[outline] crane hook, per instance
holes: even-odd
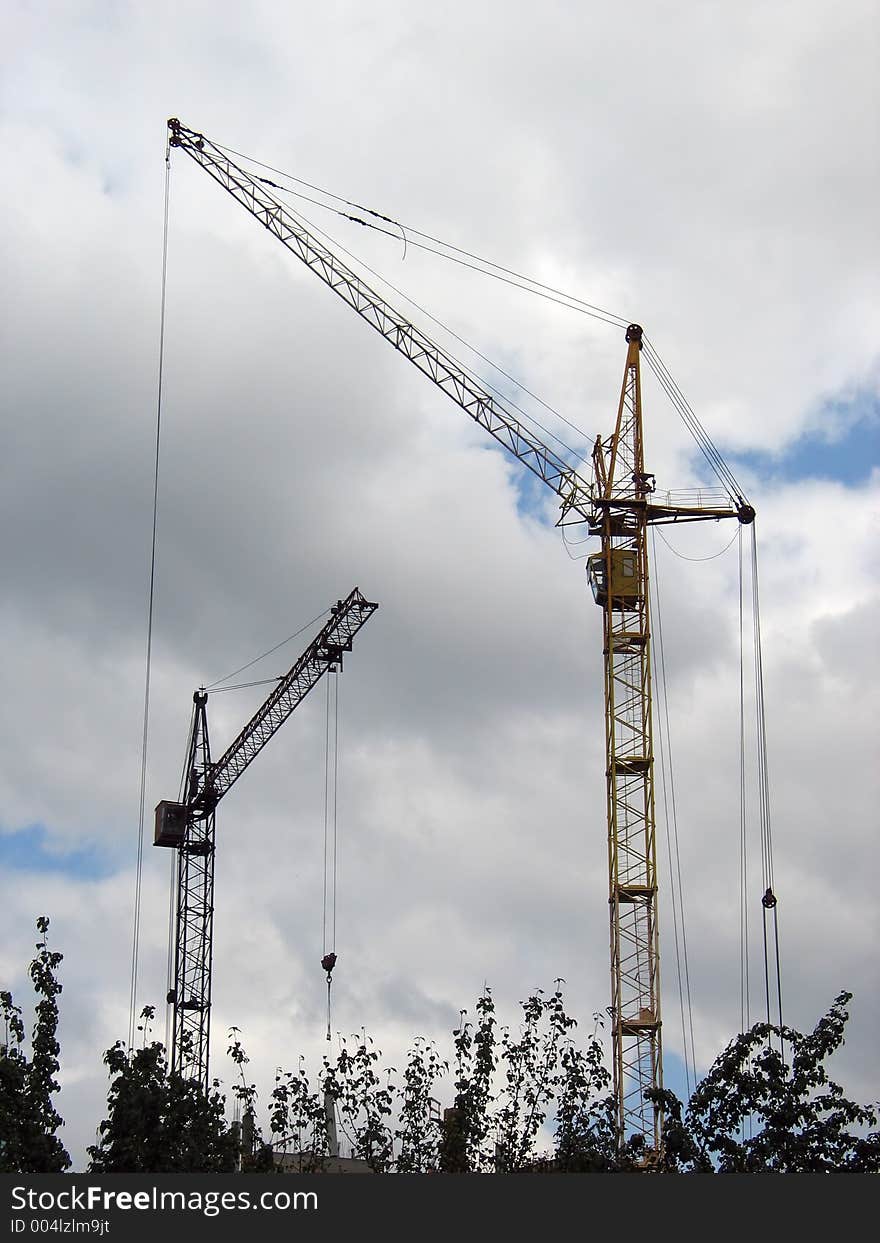
[[[328,1015],[326,1040],[331,1041],[331,996],[332,972],[337,960],[337,955],[333,952],[329,952],[322,957],[321,964],[326,973],[327,987],[327,1017]]]

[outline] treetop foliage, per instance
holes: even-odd
[[[232,1172],[236,1167],[239,1140],[225,1120],[225,1100],[216,1086],[206,1095],[199,1084],[168,1071],[163,1044],[157,1041],[148,1042],[150,1020],[154,1017],[154,1007],[145,1007],[141,1014],[142,1047],[129,1052],[120,1040],[103,1057],[111,1078],[108,1096],[108,1117],[100,1123],[98,1143],[89,1147],[90,1171],[105,1173],[136,1172]]]
[[[846,1100],[842,1087],[830,1079],[824,1062],[843,1044],[851,993],[841,992],[810,1034],[761,1022],[731,1041],[693,1092],[682,1120],[680,1103],[667,1100],[666,1149],[675,1148],[677,1162],[682,1168],[713,1169],[723,1172],[781,1172],[880,1171],[880,1143],[876,1109]]]
[[[264,1139],[257,1121],[257,1087],[246,1078],[248,1059],[237,1028],[230,1029],[228,1052],[236,1072],[231,1089],[238,1118],[230,1124],[218,1079],[208,1092],[169,1070],[163,1045],[149,1038],[153,1007],[141,1012],[141,1047],[129,1050],[119,1041],[104,1054],[110,1078],[106,1117],[89,1152],[92,1172],[319,1171],[334,1168],[336,1136],[347,1154],[377,1173],[639,1172],[880,1172],[877,1107],[852,1103],[827,1073],[826,1062],[843,1043],[851,994],[842,991],[810,1034],[761,1022],[729,1042],[685,1104],[667,1089],[653,1095],[665,1118],[662,1153],[648,1151],[641,1137],[619,1139],[598,1015],[591,1038],[579,1041],[558,980],[549,995],[538,989],[523,1002],[515,1029],[499,1023],[490,988],[478,997],[472,1018],[463,1009],[448,1057],[422,1036],[411,1042],[402,1074],[382,1065],[381,1054],[365,1031],[339,1040],[335,1054],[326,1053],[313,1079],[301,1057],[294,1071],[278,1070],[267,1104],[268,1136]],[[63,955],[48,948],[48,920],[42,917],[30,977],[38,998],[28,1056],[22,1012],[9,992],[0,992],[3,1042],[0,1046],[0,1172],[61,1172],[71,1161],[55,1132],[63,1123],[52,1100],[58,1090],[58,968]]]
[[[54,1105],[53,1095],[60,1090],[58,1080],[60,1047],[57,1039],[58,1011],[57,997],[63,989],[56,974],[64,955],[48,948],[49,919],[42,916],[36,921],[40,937],[35,946],[37,952],[30,964],[29,975],[38,998],[28,1057],[21,1007],[16,1006],[11,991],[0,991],[0,1017],[3,1023],[3,1039],[0,1045],[0,1171],[54,1173],[70,1168],[70,1157],[55,1132],[64,1124]]]

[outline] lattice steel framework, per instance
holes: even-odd
[[[170,146],[180,148],[376,331],[561,498],[560,524],[584,521],[600,537],[609,583],[613,578],[612,563],[617,553],[635,556],[643,590],[636,604],[626,594],[604,604],[607,764],[608,833],[611,885],[612,1007],[614,1015],[614,1068],[620,1140],[634,1132],[644,1135],[648,1148],[657,1151],[662,1141],[662,1119],[645,1098],[646,1090],[662,1083],[651,728],[650,643],[646,525],[735,517],[751,523],[755,512],[742,497],[700,495],[679,501],[668,493],[648,501],[654,482],[643,470],[639,373],[640,327],[629,326],[627,362],[615,436],[594,450],[595,478],[589,482],[521,422],[508,403],[488,390],[467,370],[387,302],[309,231],[303,220],[271,193],[276,183],[243,170],[205,136],[174,119],[168,121]]]
[[[378,607],[356,588],[332,608],[331,617],[217,762],[211,759],[206,711],[207,693],[201,690],[194,695],[195,710],[189,748],[186,797],[182,804],[163,802],[156,808],[156,845],[177,847],[178,853],[174,985],[167,998],[173,1009],[172,1069],[208,1088],[214,899],[215,813],[217,804],[325,673],[341,670],[344,653],[351,651],[354,637]]]
[[[213,806],[198,805],[196,801],[211,763],[206,707],[208,695],[197,691],[194,696],[195,707],[187,767],[187,788],[184,837],[178,847],[175,956],[173,1004],[172,1069],[189,1078],[198,1079],[207,1092],[210,1030],[214,896],[215,814]]]
[[[618,1133],[621,1140],[638,1133],[651,1151],[659,1151],[662,1133],[662,1113],[645,1097],[648,1089],[662,1088],[662,1065],[652,725],[648,550],[647,546],[648,498],[654,482],[644,471],[639,360],[642,330],[632,324],[627,331],[628,351],[615,431],[607,445],[597,441],[594,451],[604,591],[603,610],[607,797],[614,1093],[618,1112]]]
[[[168,121],[170,146],[182,149],[288,249],[393,346],[519,460],[561,496],[585,520],[590,510],[590,486],[556,453],[546,446],[522,423],[499,395],[490,393],[453,358],[392,307],[340,259],[309,232],[299,217],[272,194],[269,179],[252,177],[205,137],[173,119]]]

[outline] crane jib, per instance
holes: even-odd
[[[377,609],[379,604],[367,600],[356,587],[345,600],[340,600],[331,610],[331,617],[219,759],[194,776],[185,802],[177,803],[163,800],[156,807],[154,845],[178,847],[184,845],[187,823],[192,816],[201,817],[211,812],[305,697],[328,670],[341,668],[344,653],[351,651],[354,637]],[[195,703],[204,707],[208,693],[196,691]]]
[[[173,118],[168,121],[169,145],[185,152],[318,277],[490,435],[559,496],[561,508],[560,523],[585,521],[595,528],[599,521],[595,500],[602,494],[599,481],[585,479],[572,465],[546,444],[516,416],[506,399],[487,390],[476,377],[384,299],[309,231],[302,219],[273,197],[264,180],[252,177],[206,137]],[[656,523],[734,516],[746,524],[754,518],[754,511],[739,494],[735,502],[702,514],[700,505],[665,506],[649,516],[649,522]]]
[[[331,665],[340,665],[344,652],[351,651],[354,637],[378,607],[377,603],[369,602],[356,587],[345,601],[339,601],[333,609],[331,618],[216,763],[206,773],[198,795],[200,803],[216,805],[305,696],[310,691]]]
[[[302,221],[275,199],[263,184],[254,179],[201,134],[188,129],[175,119],[169,121],[170,145],[184,151],[328,286],[430,380],[560,497],[564,518],[570,513],[587,522],[592,512],[591,486],[572,466],[542,441],[518,419],[501,396],[492,394],[457,361],[383,299],[307,230]]]

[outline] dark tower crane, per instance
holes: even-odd
[[[354,637],[378,607],[355,589],[332,608],[329,620],[218,760],[212,762],[208,733],[205,691],[196,691],[183,802],[162,801],[156,807],[154,845],[175,848],[178,853],[176,904],[174,982],[167,1001],[173,1006],[172,1069],[208,1088],[214,898],[215,820],[217,804],[322,677],[341,668],[344,653],[351,651]]]
[[[598,439],[593,453],[595,478],[588,481],[534,434],[501,396],[491,394],[466,369],[374,291],[270,192],[270,183],[243,170],[205,136],[172,119],[168,121],[170,146],[183,150],[321,280],[462,409],[560,497],[560,525],[584,521],[601,541],[601,552],[588,559],[588,572],[595,599],[604,611],[606,762],[611,948],[613,1065],[619,1139],[642,1134],[649,1150],[659,1151],[662,1141],[662,1113],[649,1101],[648,1090],[662,1087],[662,1071],[653,768],[647,528],[651,524],[730,518],[749,524],[756,515],[743,496],[733,493],[717,504],[678,503],[669,495],[655,497],[653,477],[644,470],[640,378],[641,326],[627,328],[627,357],[615,431],[604,444]]]

